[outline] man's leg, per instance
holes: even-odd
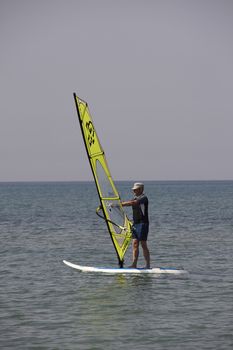
[[[133,262],[131,266],[131,268],[135,268],[137,267],[137,263],[139,254],[139,241],[137,239],[133,239]]]
[[[143,250],[143,254],[146,262],[146,268],[148,268],[149,270],[150,266],[150,253],[147,245],[147,241],[141,241],[141,245]]]

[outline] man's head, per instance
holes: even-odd
[[[142,183],[134,183],[133,187],[132,188],[132,189],[136,196],[141,195],[143,192],[144,188],[144,184]]]

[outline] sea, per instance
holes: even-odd
[[[10,349],[25,350],[29,349],[94,350],[140,350],[144,349],[169,350],[233,350],[233,181],[146,181],[144,190],[149,199],[150,229],[148,243],[151,255],[151,266],[156,267],[170,267],[188,270],[187,275],[112,275],[80,272],[64,265],[63,259],[82,265],[94,266],[117,267],[117,258],[104,221],[94,213],[99,202],[94,182],[34,182],[0,183],[0,235],[1,239],[0,258],[0,349],[5,350]],[[122,200],[132,199],[132,181],[116,182]],[[125,256],[125,266],[130,265],[132,256],[131,245]],[[140,251],[139,266],[144,266],[143,255]],[[132,217],[131,208],[127,208],[128,217]]]

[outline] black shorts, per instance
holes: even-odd
[[[147,241],[148,234],[149,230],[149,224],[147,223],[137,223],[139,224],[134,224],[132,228],[132,237],[133,239],[137,239],[139,241]]]

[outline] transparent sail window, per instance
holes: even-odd
[[[96,173],[98,180],[101,193],[101,196],[104,198],[115,198],[116,196],[114,192],[114,190],[108,177],[104,169],[99,161],[100,160],[96,160]]]

